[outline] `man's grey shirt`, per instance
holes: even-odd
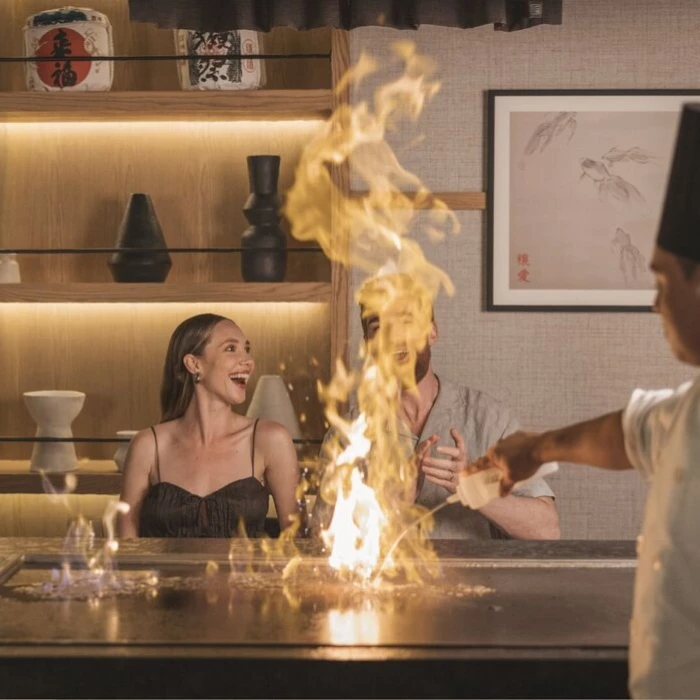
[[[500,402],[483,392],[467,388],[446,380],[439,379],[439,391],[420,436],[416,437],[407,429],[400,433],[411,453],[416,445],[434,434],[439,437],[438,445],[454,447],[454,441],[450,433],[451,428],[456,429],[463,437],[470,461],[482,456],[489,447],[505,436],[519,430],[519,426],[509,410]],[[457,503],[446,506],[434,515],[434,527],[430,536],[436,539],[491,539],[505,536],[477,511]],[[446,488],[424,479],[416,502],[429,509],[438,506],[451,494]],[[554,493],[544,479],[539,478],[513,489],[512,494],[521,497],[554,497]],[[333,510],[318,497],[314,506],[313,517],[315,527],[328,525]],[[321,456],[333,433],[329,431],[326,435],[321,450]],[[436,453],[433,448],[434,457],[445,457]]]

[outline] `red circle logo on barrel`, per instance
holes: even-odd
[[[36,57],[53,57],[55,61],[42,61],[37,64],[37,73],[41,81],[48,86],[62,88],[73,87],[83,82],[89,73],[92,63],[91,61],[78,61],[70,60],[76,57],[84,57],[90,55],[86,49],[84,36],[73,29],[62,27],[55,27],[43,34],[39,41],[38,47],[35,53]]]

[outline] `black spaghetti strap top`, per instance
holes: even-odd
[[[240,535],[239,522],[244,525],[247,536],[254,537],[263,535],[269,499],[268,489],[254,475],[254,455],[256,420],[251,441],[251,476],[236,480],[203,497],[196,495],[173,483],[161,481],[157,441],[155,429],[151,427],[156,441],[156,470],[158,481],[150,487],[143,501],[139,518],[139,537],[189,537],[232,538]]]

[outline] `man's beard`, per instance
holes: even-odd
[[[430,345],[426,343],[426,346],[416,356],[415,371],[414,369],[415,381],[417,385],[427,374],[430,368],[431,358],[431,349]]]

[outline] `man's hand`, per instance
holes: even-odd
[[[458,485],[460,471],[466,469],[469,461],[468,452],[461,434],[452,427],[450,433],[455,443],[454,447],[442,446],[436,447],[437,452],[446,456],[446,458],[440,458],[430,457],[428,453],[433,444],[437,443],[438,437],[434,435],[419,445],[415,453],[424,445],[428,444],[424,449],[418,464],[427,479],[432,482],[444,487],[451,493],[455,493]]]
[[[499,441],[487,450],[487,454],[467,466],[466,473],[470,474],[494,467],[500,469],[502,473],[500,490],[502,496],[509,494],[516,482],[522,481],[533,476],[543,462],[537,456],[537,447],[540,434],[518,431]]]

